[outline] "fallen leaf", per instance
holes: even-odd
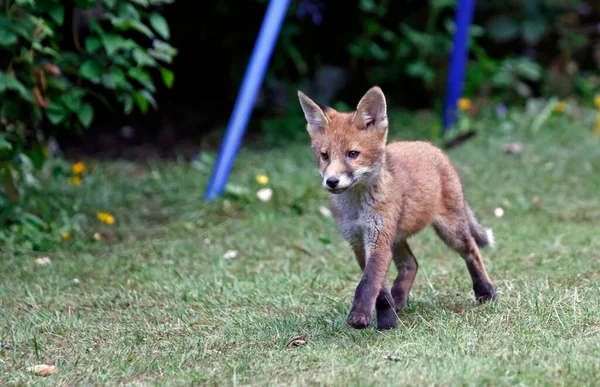
[[[233,259],[237,257],[238,253],[238,251],[236,250],[228,250],[223,256],[224,259],[227,260]]]
[[[502,148],[505,153],[512,154],[517,154],[522,152],[523,150],[523,144],[519,142],[515,142],[517,143],[504,144]]]
[[[37,365],[34,367],[34,371],[37,375],[44,376],[48,376],[54,374],[58,372],[58,368],[56,366],[52,365],[40,364],[42,365]]]
[[[307,255],[310,256],[312,256],[311,252],[309,250],[304,247],[300,245],[296,245],[295,247],[298,251],[302,252]]]
[[[308,338],[304,336],[297,336],[291,339],[290,339],[286,345],[286,347],[293,347],[297,346],[306,345],[308,341]]]
[[[269,188],[264,188],[257,191],[257,195],[258,199],[264,202],[267,202],[271,200],[273,194],[273,190]]]
[[[324,216],[327,217],[331,217],[332,215],[332,213],[330,209],[326,207],[322,206],[320,206],[319,209],[320,213]]]
[[[44,257],[38,257],[35,262],[41,265],[48,265],[52,263],[50,258],[46,256],[42,256]]]

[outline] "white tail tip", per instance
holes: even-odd
[[[490,228],[486,229],[486,234],[489,242],[489,246],[492,247],[494,247],[496,243],[494,237],[494,235],[492,229],[488,229]]]

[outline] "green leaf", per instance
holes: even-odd
[[[13,147],[12,144],[5,139],[5,134],[0,132],[0,151],[4,151],[4,150],[8,151],[12,150]]]
[[[434,70],[430,67],[423,61],[418,61],[418,60],[409,64],[407,68],[407,72],[410,76],[418,78],[422,78],[425,82],[429,84],[435,80],[436,74]]]
[[[48,119],[53,125],[57,125],[64,121],[68,117],[68,113],[67,109],[63,106],[53,102],[52,102],[45,108],[46,115]]]
[[[541,39],[548,29],[548,23],[543,19],[539,18],[537,19],[531,19],[525,20],[522,24],[522,36],[524,41],[529,45],[534,45],[538,43]]]
[[[58,52],[52,48],[50,47],[44,46],[38,42],[33,42],[32,44],[32,48],[41,53],[57,58],[60,56]]]
[[[8,47],[14,45],[17,41],[17,36],[13,32],[8,30],[4,28],[0,29],[0,46]]]
[[[519,31],[519,27],[518,23],[514,20],[510,18],[502,16],[500,16],[490,20],[487,25],[486,29],[491,39],[501,43],[509,41],[517,37]]]
[[[116,7],[118,8],[117,13],[120,18],[134,20],[140,20],[140,14],[135,6],[129,2],[119,2],[118,6]]]
[[[62,26],[62,25],[64,21],[64,6],[62,6],[57,4],[53,4],[50,8],[48,12],[51,18],[55,21],[57,25]]]
[[[127,83],[126,80],[124,71],[119,67],[113,66],[110,71],[110,75],[112,79],[112,80],[116,86],[120,87],[126,83]]]
[[[152,92],[155,91],[155,87],[151,77],[150,77],[149,73],[141,68],[137,67],[133,67],[128,71],[128,75],[132,78],[138,81]]]
[[[140,32],[150,38],[154,38],[154,34],[150,28],[149,28],[141,22],[137,20],[126,19],[118,18],[114,18],[110,20],[116,28],[120,30],[128,30],[132,29]]]
[[[130,114],[133,109],[133,101],[132,97],[128,94],[125,94],[123,97],[124,111],[125,114]]]
[[[171,88],[173,85],[175,77],[174,73],[170,70],[162,67],[161,72],[162,78],[164,83],[167,88]]]
[[[110,9],[113,9],[115,7],[116,1],[117,0],[103,0],[104,4]]]
[[[133,53],[133,57],[136,62],[138,66],[142,67],[147,66],[156,66],[156,60],[145,52],[144,50],[140,49],[134,49]]]
[[[127,47],[127,40],[120,35],[112,34],[107,34],[103,36],[103,43],[106,50],[108,56],[112,56],[117,50]]]
[[[170,30],[167,22],[165,18],[161,14],[154,12],[149,16],[150,23],[152,27],[163,39],[168,40],[170,36]]]
[[[158,106],[151,92],[147,90],[142,90],[140,93],[142,96],[148,100],[154,109],[157,109],[158,107]]]
[[[148,101],[141,93],[135,92],[133,94],[135,101],[140,109],[141,112],[145,114],[148,110]]]
[[[94,111],[91,105],[86,103],[81,108],[78,113],[78,117],[80,122],[85,126],[83,127],[89,128],[92,122],[94,114]]]
[[[518,73],[526,79],[532,81],[537,81],[541,78],[543,70],[541,66],[537,63],[531,60],[523,59],[525,60],[520,60],[515,64],[515,68]]]
[[[86,37],[85,46],[85,47],[88,52],[92,54],[94,53],[102,47],[102,42],[99,37],[91,36],[87,38]]]
[[[88,60],[80,66],[79,75],[95,83],[99,82],[102,75],[102,68],[99,63],[93,60]]]
[[[81,107],[82,98],[85,94],[85,90],[81,88],[75,87],[65,92],[61,97],[61,100],[68,109],[73,112],[77,112]]]
[[[146,113],[150,103],[154,109],[157,109],[157,104],[154,98],[151,93],[147,90],[143,90],[139,92],[134,92],[133,95],[138,106],[142,112],[142,113]]]
[[[25,87],[19,80],[12,76],[6,75],[4,79],[4,85],[7,90],[13,90],[17,92],[24,100],[29,102],[33,102],[32,92]]]
[[[176,49],[167,43],[163,41],[157,40],[153,40],[153,47],[147,50],[150,55],[159,60],[163,61],[167,63],[171,63],[174,56],[177,55],[177,49]]]

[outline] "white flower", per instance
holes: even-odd
[[[42,256],[44,257],[38,257],[35,262],[41,265],[48,265],[52,263],[50,258],[46,256]]]
[[[503,216],[504,214],[504,210],[501,208],[499,207],[494,210],[494,212],[495,216],[499,218]]]
[[[78,284],[80,283],[80,280],[78,278],[74,278],[73,281],[73,283]]]
[[[319,208],[320,213],[324,216],[326,217],[330,217],[332,216],[332,212],[327,207],[321,206]]]
[[[264,188],[257,191],[257,195],[258,199],[264,202],[268,202],[272,198],[273,190],[269,188]]]
[[[234,259],[238,255],[238,251],[236,250],[228,250],[223,256],[224,259],[227,260]]]

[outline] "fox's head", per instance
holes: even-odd
[[[368,90],[358,103],[356,111],[349,113],[337,111],[329,107],[321,105],[298,90],[298,95],[307,123],[307,128],[322,177],[322,186],[332,193],[339,194],[352,187],[369,183],[379,171],[384,161],[388,129],[387,111],[385,97],[381,89],[376,86]]]

